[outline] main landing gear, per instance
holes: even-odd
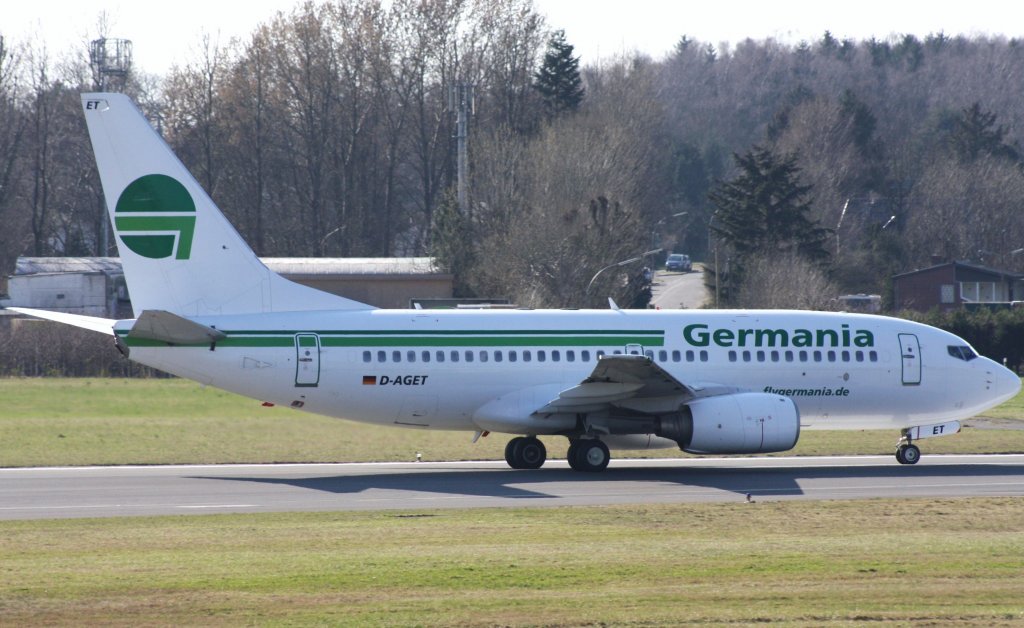
[[[610,459],[610,453],[606,444],[597,439],[575,439],[570,441],[567,457],[568,463],[573,470],[587,472],[601,472],[608,466]]]
[[[509,441],[505,449],[505,458],[509,466],[514,469],[538,469],[546,462],[546,448],[540,440],[532,437],[516,437]]]
[[[606,444],[595,438],[571,439],[567,455],[569,465],[574,471],[593,472],[601,472],[608,466],[610,459],[610,453]],[[538,439],[532,436],[512,438],[505,447],[505,458],[509,466],[514,469],[538,469],[545,463],[547,454],[544,444]]]

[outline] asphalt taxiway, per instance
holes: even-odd
[[[538,471],[515,471],[498,462],[92,467],[0,469],[0,519],[28,519],[218,513],[466,508],[742,501],[749,495],[756,501],[981,496],[1024,496],[1024,455],[931,456],[914,466],[898,465],[891,456],[673,459],[669,460],[615,460],[604,473],[588,474],[570,471],[564,461],[554,459]]]

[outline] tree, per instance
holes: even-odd
[[[1014,162],[1018,161],[1020,157],[1016,149],[1005,142],[1006,130],[1001,126],[996,127],[996,117],[994,113],[981,110],[980,103],[976,102],[969,107],[962,110],[960,117],[955,120],[949,138],[950,147],[962,163],[969,163],[986,154],[994,157],[1007,159]]]
[[[553,117],[568,111],[576,110],[584,98],[585,92],[579,70],[579,58],[573,56],[574,47],[566,42],[564,30],[558,30],[550,37],[541,68],[536,72],[534,87],[541,95],[549,115]]]
[[[776,251],[784,252],[793,251],[812,261],[820,261],[829,257],[823,245],[828,231],[820,227],[808,217],[811,207],[807,199],[811,186],[801,185],[798,180],[799,171],[796,154],[781,157],[764,148],[756,146],[743,156],[734,153],[734,160],[741,173],[730,181],[721,182],[709,195],[709,199],[716,209],[717,219],[712,226],[713,231],[742,257],[756,253]]]

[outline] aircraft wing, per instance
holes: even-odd
[[[695,397],[695,390],[679,381],[649,358],[642,355],[605,355],[600,358],[591,375],[575,386],[560,392],[558,397],[539,409],[536,414],[564,412],[587,412],[613,405],[625,405],[641,400],[666,399],[682,400]]]

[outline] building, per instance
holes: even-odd
[[[453,276],[438,269],[433,257],[409,258],[262,258],[263,262],[272,270],[295,282],[382,308],[409,308],[414,300],[435,299],[451,299],[453,291]],[[8,298],[0,301],[0,305],[45,309],[110,318],[132,318],[130,299],[119,258],[18,257],[14,274],[8,277]]]
[[[1005,305],[1024,299],[1024,274],[990,268],[964,262],[950,262],[893,276],[894,305],[897,310],[905,309],[923,311],[939,308],[944,311],[966,307]]]
[[[131,310],[121,264],[119,258],[101,257],[19,257],[16,261],[15,273],[7,278],[8,298],[0,302],[4,306],[18,306],[59,311],[90,316],[117,318],[131,318]]]

